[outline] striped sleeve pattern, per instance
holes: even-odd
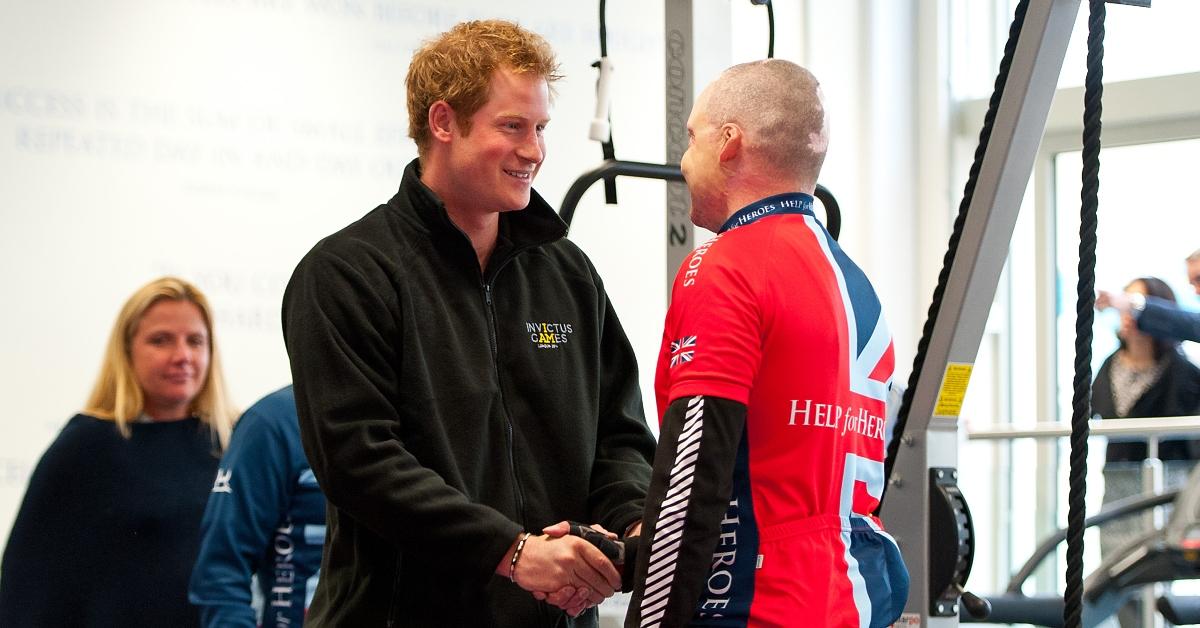
[[[656,522],[654,536],[650,544],[650,552],[644,594],[641,603],[641,627],[648,628],[659,626],[664,614],[674,578],[700,446],[703,428],[704,406],[703,397],[697,396],[689,399],[683,428],[679,436],[674,463],[670,473],[669,486]]]

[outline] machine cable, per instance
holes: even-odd
[[[1081,214],[1077,293],[1076,335],[1071,429],[1066,567],[1066,584],[1064,596],[1064,623],[1069,628],[1080,627],[1082,619],[1083,567],[1087,457],[1092,388],[1091,351],[1094,314],[1096,249],[1097,245],[1099,167],[1101,129],[1104,21],[1106,16],[1105,0],[1090,0],[1087,48],[1087,71],[1085,80]]]
[[[591,65],[599,71],[596,89],[596,106],[589,132],[589,138],[601,143],[603,158],[606,162],[616,160],[611,121],[611,80],[613,66],[608,54],[607,39],[606,0],[599,0],[599,24],[600,58]],[[772,0],[751,0],[752,4],[766,6],[768,19],[768,47],[767,58],[774,58],[775,23]],[[615,175],[603,177],[606,204],[614,205],[618,203]]]
[[[615,149],[611,129],[611,113],[610,109],[612,64],[608,56],[606,14],[606,0],[599,0],[599,23],[600,59],[592,64],[599,72],[596,89],[597,95],[596,108],[589,132],[589,138],[601,143],[603,160],[615,160]],[[604,182],[606,204],[617,204],[616,185],[615,177],[605,177]]]
[[[616,189],[616,177],[623,176],[679,182],[684,181],[679,164],[658,164],[617,160],[612,137],[610,105],[611,99],[611,79],[613,66],[608,56],[606,13],[606,0],[599,0],[599,23],[600,59],[591,65],[599,69],[596,92],[597,96],[596,107],[589,131],[589,138],[602,143],[603,161],[600,166],[583,174],[571,185],[560,207],[559,215],[570,227],[578,204],[589,187],[597,181],[604,181],[606,204],[617,204]],[[813,196],[820,201],[825,211],[825,226],[836,240],[840,234],[841,220],[840,208],[834,195],[823,185],[817,184]],[[768,58],[774,58],[775,23],[772,0],[751,0],[752,4],[767,6],[769,35]]]
[[[772,0],[751,0],[752,4],[759,5],[765,5],[767,10],[768,22],[768,46],[767,59],[774,58],[775,27],[775,23]]]
[[[1094,301],[1099,161],[1101,122],[1102,71],[1105,0],[1089,0],[1090,8],[1083,141],[1083,177],[1079,252],[1075,366],[1069,483],[1066,584],[1063,613],[1066,627],[1079,627],[1082,619],[1082,566],[1085,514],[1087,439],[1089,435],[1088,422],[1091,415],[1091,350]],[[928,314],[907,387],[902,398],[892,441],[888,444],[884,488],[886,494],[912,403],[941,305],[987,147],[1029,3],[1021,0],[1016,9],[973,161]]]
[[[1029,0],[1021,0],[1016,8],[993,91],[980,133],[979,140],[952,232],[924,327],[906,389],[903,395],[894,430],[894,436],[888,446],[886,457],[883,493],[875,513],[879,514],[892,474],[899,447],[904,437],[904,432],[913,398],[935,326],[973,196],[1006,82],[1028,8]]]

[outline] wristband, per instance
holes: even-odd
[[[1129,293],[1126,295],[1129,302],[1130,314],[1136,320],[1144,309],[1146,304],[1146,298],[1144,294],[1134,292],[1136,293]]]
[[[524,546],[527,541],[530,537],[532,533],[525,532],[518,541],[510,562],[510,581],[515,583],[515,569]]]

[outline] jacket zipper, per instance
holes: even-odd
[[[386,621],[386,628],[395,628],[397,612],[399,605],[398,598],[400,587],[402,568],[402,558],[400,552],[397,550],[392,587],[390,596]]]
[[[521,519],[520,523],[524,526],[526,518],[523,490],[515,465],[515,438],[512,418],[507,406],[500,377],[500,367],[498,357],[498,346],[495,309],[492,297],[492,283],[481,278],[484,292],[489,328],[489,339],[497,385],[500,396],[506,424],[506,442],[511,473],[514,483],[518,512]],[[498,273],[499,267],[497,273],[493,273],[493,280]]]

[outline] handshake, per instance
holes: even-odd
[[[635,566],[640,524],[633,528],[629,537],[622,539],[598,525],[586,526],[579,523],[563,521],[543,529],[543,534],[538,536],[527,533],[521,535],[497,572],[507,576],[520,587],[531,592],[534,597],[560,608],[572,616],[576,616],[623,589],[629,590]]]

